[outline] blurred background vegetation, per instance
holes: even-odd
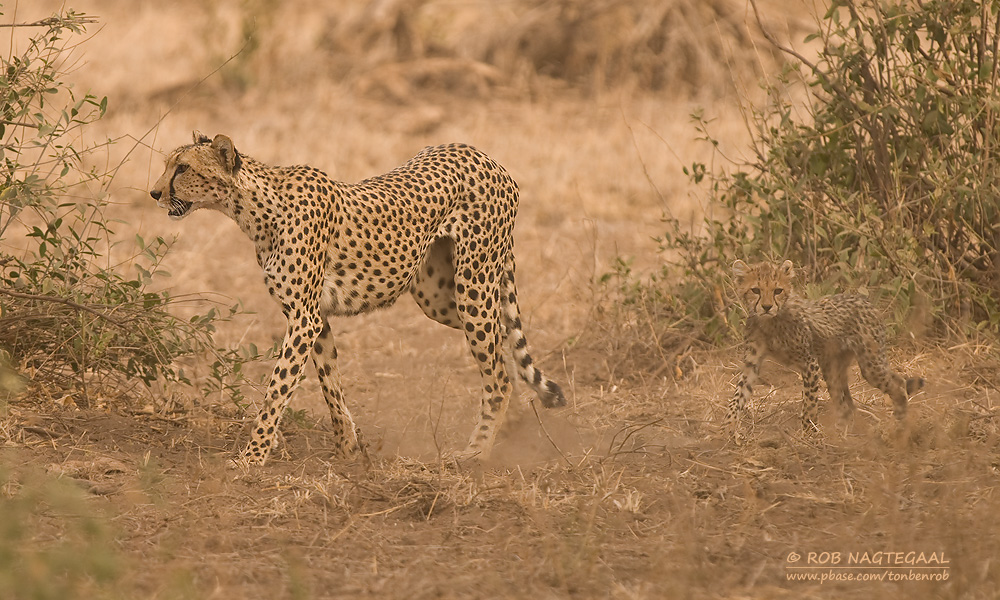
[[[495,93],[522,94],[552,83],[590,95],[621,89],[677,95],[691,94],[713,96],[731,87],[730,70],[757,69],[757,58],[751,51],[753,34],[746,26],[744,4],[725,0],[692,1],[678,0],[652,2],[635,0],[585,2],[577,0],[454,3],[431,0],[384,0],[367,3],[343,3],[327,13],[311,65],[327,69],[326,75],[403,102],[415,87],[472,97]],[[243,39],[250,40],[229,81],[238,83],[249,77],[272,77],[279,74],[267,71],[274,52],[288,52],[287,41],[274,27],[283,16],[282,3],[271,0],[252,0],[244,17]]]

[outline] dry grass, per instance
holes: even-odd
[[[798,388],[790,375],[767,372],[775,386],[753,409],[757,429],[746,446],[732,447],[713,423],[729,390],[729,372],[715,355],[698,355],[699,368],[685,381],[612,388],[578,400],[572,414],[541,412],[541,418],[567,460],[557,456],[530,413],[512,422],[502,435],[496,459],[480,468],[460,467],[431,458],[419,460],[384,452],[354,465],[329,458],[324,430],[290,423],[285,434],[287,457],[246,473],[227,469],[229,449],[242,427],[218,415],[205,419],[86,413],[60,414],[19,404],[2,425],[9,434],[8,464],[18,464],[15,480],[43,468],[81,484],[109,514],[124,564],[144,563],[145,569],[126,568],[116,584],[131,594],[155,595],[178,590],[240,596],[270,594],[315,597],[350,594],[365,597],[522,597],[526,595],[640,598],[679,597],[989,597],[997,582],[990,560],[999,551],[993,513],[999,440],[994,394],[964,383],[968,366],[940,352],[922,356],[905,367],[928,376],[933,385],[914,401],[909,427],[896,432],[883,398],[858,384],[859,413],[847,433],[832,417],[824,421],[825,434],[804,439],[798,432]],[[789,583],[789,553],[864,552],[941,552],[949,563],[949,582]],[[561,429],[565,419],[588,441],[577,448]],[[529,438],[549,451],[526,450]],[[52,524],[39,523],[43,539]]]
[[[648,331],[657,315],[601,330],[607,350],[578,340],[593,333],[593,314],[601,299],[593,284],[617,255],[636,255],[635,269],[650,269],[662,211],[692,219],[701,210],[679,167],[712,155],[693,139],[686,115],[704,105],[727,154],[739,153],[747,137],[732,92],[733,73],[759,63],[755,34],[743,26],[743,5],[723,2],[399,2],[326,4],[186,1],[171,3],[80,3],[74,7],[102,16],[106,28],[82,49],[74,79],[111,97],[108,115],[89,135],[143,139],[114,180],[120,237],[179,234],[165,266],[176,294],[211,291],[239,298],[258,315],[221,333],[228,339],[266,343],[283,330],[243,234],[214,214],[196,214],[179,225],[168,221],[145,196],[162,165],[159,152],[187,141],[192,128],[231,134],[238,148],[270,163],[313,163],[341,179],[355,180],[395,167],[428,143],[470,141],[507,166],[521,185],[522,200],[516,237],[522,309],[536,360],[568,389],[569,408],[536,413],[518,401],[503,429],[494,458],[480,467],[457,467],[443,458],[467,439],[479,383],[460,334],[429,323],[412,303],[334,324],[350,406],[372,447],[370,461],[348,464],[329,456],[320,390],[309,380],[295,398],[281,451],[265,469],[231,471],[227,461],[243,435],[242,412],[209,399],[176,403],[155,397],[144,410],[115,406],[69,411],[31,397],[13,400],[0,424],[8,480],[0,499],[18,498],[39,472],[80,485],[110,534],[120,568],[105,597],[465,598],[472,597],[750,598],[991,597],[998,586],[995,506],[998,442],[996,365],[981,348],[902,348],[894,358],[931,383],[916,399],[907,430],[895,433],[884,399],[859,383],[855,392],[860,411],[849,430],[829,418],[821,435],[805,439],[798,433],[799,384],[776,367],[757,395],[754,432],[746,446],[733,447],[715,425],[732,387],[734,351],[704,351]],[[942,552],[950,562],[948,582],[788,582],[787,556],[809,552]],[[37,547],[57,546],[66,521],[53,512],[29,514]],[[257,45],[199,86],[194,85],[240,48],[256,14]],[[132,146],[123,140],[108,160],[115,165]],[[639,51],[667,31],[658,54]],[[547,34],[580,42],[559,47]],[[100,597],[85,583],[77,597]],[[56,3],[37,2],[29,8],[42,12]]]

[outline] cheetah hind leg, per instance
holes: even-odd
[[[907,411],[908,397],[923,388],[925,381],[922,377],[904,377],[892,369],[881,346],[866,349],[866,353],[858,355],[858,363],[862,376],[873,386],[887,394],[893,400],[893,409],[895,417],[900,420],[904,418]]]
[[[428,250],[421,266],[415,274],[410,290],[412,296],[426,316],[452,328],[461,329],[462,321],[458,318],[455,291],[454,241],[446,236],[436,240]],[[527,347],[527,341],[522,328],[514,281],[514,264],[512,259],[508,259],[505,264],[501,287],[503,334],[505,345],[509,344],[517,372],[538,396],[544,407],[560,407],[566,404],[565,397],[559,385],[545,376],[534,364]]]
[[[513,258],[507,258],[501,284],[502,311],[505,341],[510,345],[518,373],[523,380],[536,392],[544,407],[549,408],[565,406],[566,400],[560,385],[547,378],[533,363],[533,359],[528,351],[526,338],[522,326],[517,299],[514,277],[515,268]]]
[[[824,355],[824,359],[820,364],[823,377],[826,382],[831,401],[837,405],[842,420],[849,422],[855,411],[855,407],[849,387],[849,369],[854,360],[854,351],[843,351],[836,347],[831,347]]]

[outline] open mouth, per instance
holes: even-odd
[[[181,218],[187,214],[192,207],[193,203],[186,201],[176,199],[172,199],[169,207],[168,216],[175,219]]]

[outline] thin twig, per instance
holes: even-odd
[[[110,178],[108,182],[108,187],[112,183],[117,175],[120,168],[127,163],[131,155],[139,146],[143,144],[142,140],[158,129],[160,125],[174,110],[183,101],[206,81],[224,68],[231,62],[244,52],[249,47],[252,37],[247,37],[242,47],[217,67],[180,95],[175,102],[162,113],[157,121],[141,136],[137,139],[131,148],[127,151],[119,164],[114,168],[109,170]],[[153,148],[147,145],[151,150]]]
[[[5,289],[0,289],[0,293],[16,298],[56,303],[62,304],[72,308],[90,313],[121,328],[125,328],[124,323],[90,307],[80,304],[68,299],[56,296],[31,294],[13,291]]]
[[[632,436],[645,429],[659,424],[664,421],[663,417],[649,422],[638,424],[631,424],[627,425],[614,434],[609,445],[609,457],[613,457],[623,452],[624,445]],[[618,443],[618,435],[625,433],[624,437]]]
[[[80,15],[70,19],[57,16],[50,17],[33,22],[27,23],[16,23],[0,24],[0,28],[36,27],[50,27],[64,24],[70,21],[75,24],[88,24],[98,22],[98,18]]]
[[[816,74],[833,90],[842,98],[849,100],[850,98],[843,88],[828,78],[826,74],[817,68],[818,67],[798,52],[780,43],[777,39],[764,25],[757,7],[756,0],[750,0],[754,15],[761,32],[767,41],[780,51],[794,57]]]
[[[543,423],[537,410],[534,400],[529,402],[535,415],[541,429],[541,430],[550,443],[556,450],[567,464],[572,467],[573,464],[555,442],[548,432]]]
[[[32,128],[36,129],[40,126],[36,124],[19,122],[7,120],[0,120],[0,124],[14,126]]]

